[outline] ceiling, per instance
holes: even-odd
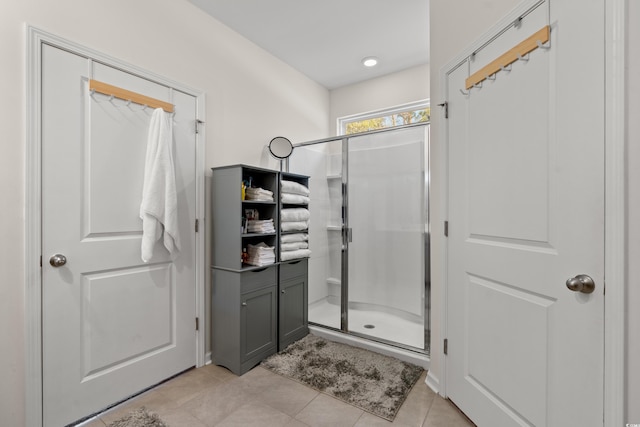
[[[221,22],[328,89],[334,89],[416,66],[428,63],[429,31],[429,0],[199,0],[188,0]],[[360,61],[366,56],[376,56],[380,61],[374,68],[365,68]]]

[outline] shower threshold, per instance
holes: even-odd
[[[362,348],[381,354],[396,358],[405,362],[420,366],[427,370],[430,368],[430,358],[428,354],[408,350],[398,347],[392,345],[386,344],[343,332],[334,330],[317,325],[310,324],[309,329],[311,334],[333,341],[342,343]]]
[[[429,344],[429,334],[425,332],[424,325],[416,320],[384,311],[376,310],[364,304],[353,304],[349,311],[349,333],[340,331],[340,305],[330,303],[326,298],[309,305],[309,322],[315,327],[349,337],[354,335],[368,342],[374,342],[392,349],[400,349],[405,352],[415,355],[420,359],[428,358]]]

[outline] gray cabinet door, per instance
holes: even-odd
[[[307,276],[306,275],[280,281],[279,309],[279,349],[281,350],[294,341],[303,337],[308,333],[307,316]]]
[[[241,361],[245,362],[262,353],[272,347],[275,349],[277,332],[276,329],[276,315],[277,309],[276,290],[275,286],[265,288],[242,294],[241,301]]]

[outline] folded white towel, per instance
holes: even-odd
[[[281,230],[284,231],[300,231],[308,229],[308,221],[302,221],[298,222],[282,222],[281,225]]]
[[[306,196],[296,194],[286,193],[282,193],[281,198],[281,199],[283,203],[292,204],[297,204],[308,205],[310,201],[310,198]]]
[[[297,182],[285,180],[281,180],[281,192],[286,193],[297,194],[305,196],[309,196],[310,192],[307,187]]]
[[[147,142],[142,199],[139,215],[143,222],[142,226],[143,230],[141,245],[141,257],[144,262],[149,262],[152,257],[155,244],[163,235],[163,242],[165,247],[171,254],[180,249],[178,223],[177,197],[173,156],[173,126],[171,116],[162,109],[158,108],[153,111],[150,123]]]
[[[294,251],[300,249],[306,249],[310,248],[308,242],[293,242],[291,243],[282,243],[280,248],[282,252],[289,251]]]
[[[262,195],[273,196],[273,192],[262,188],[250,187],[245,190],[246,193],[253,194]]]
[[[310,216],[310,211],[305,208],[287,208],[281,210],[281,218],[280,216],[282,222],[288,222],[305,221],[309,220]]]
[[[247,233],[261,233],[259,234],[275,233],[275,228],[273,225],[269,226],[256,226],[248,225],[247,228]]]
[[[296,233],[294,234],[288,234],[282,235],[280,239],[281,243],[303,242],[308,240],[308,234],[304,233]]]
[[[248,244],[247,247],[248,259],[244,262],[247,264],[258,266],[273,264],[275,263],[275,248],[270,246],[263,242],[261,242],[256,245]]]
[[[281,261],[285,261],[293,259],[302,258],[306,258],[310,256],[312,252],[308,249],[299,249],[301,250],[282,252],[280,257]]]
[[[275,257],[268,259],[255,259],[250,257],[246,260],[245,264],[247,264],[257,266],[263,266],[273,264],[275,263]]]
[[[268,219],[266,220],[248,220],[246,226],[246,232],[271,233],[275,233],[275,227],[272,219]]]
[[[247,188],[245,191],[245,196],[246,200],[265,201],[270,201],[270,202],[274,201],[273,197],[273,193],[271,191],[260,188]]]
[[[275,248],[267,245],[266,243],[262,242],[261,242],[256,245],[249,244],[248,243],[247,248],[249,255],[257,253],[273,254]]]

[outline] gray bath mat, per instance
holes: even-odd
[[[142,407],[113,422],[106,427],[170,427],[159,418],[157,414],[147,412],[145,408]]]
[[[423,372],[423,368],[399,360],[394,358],[344,344],[332,342],[313,335],[308,336],[292,344],[282,351],[264,360],[261,366],[281,375],[298,381],[314,389],[328,394],[380,417],[392,421],[415,383]]]

